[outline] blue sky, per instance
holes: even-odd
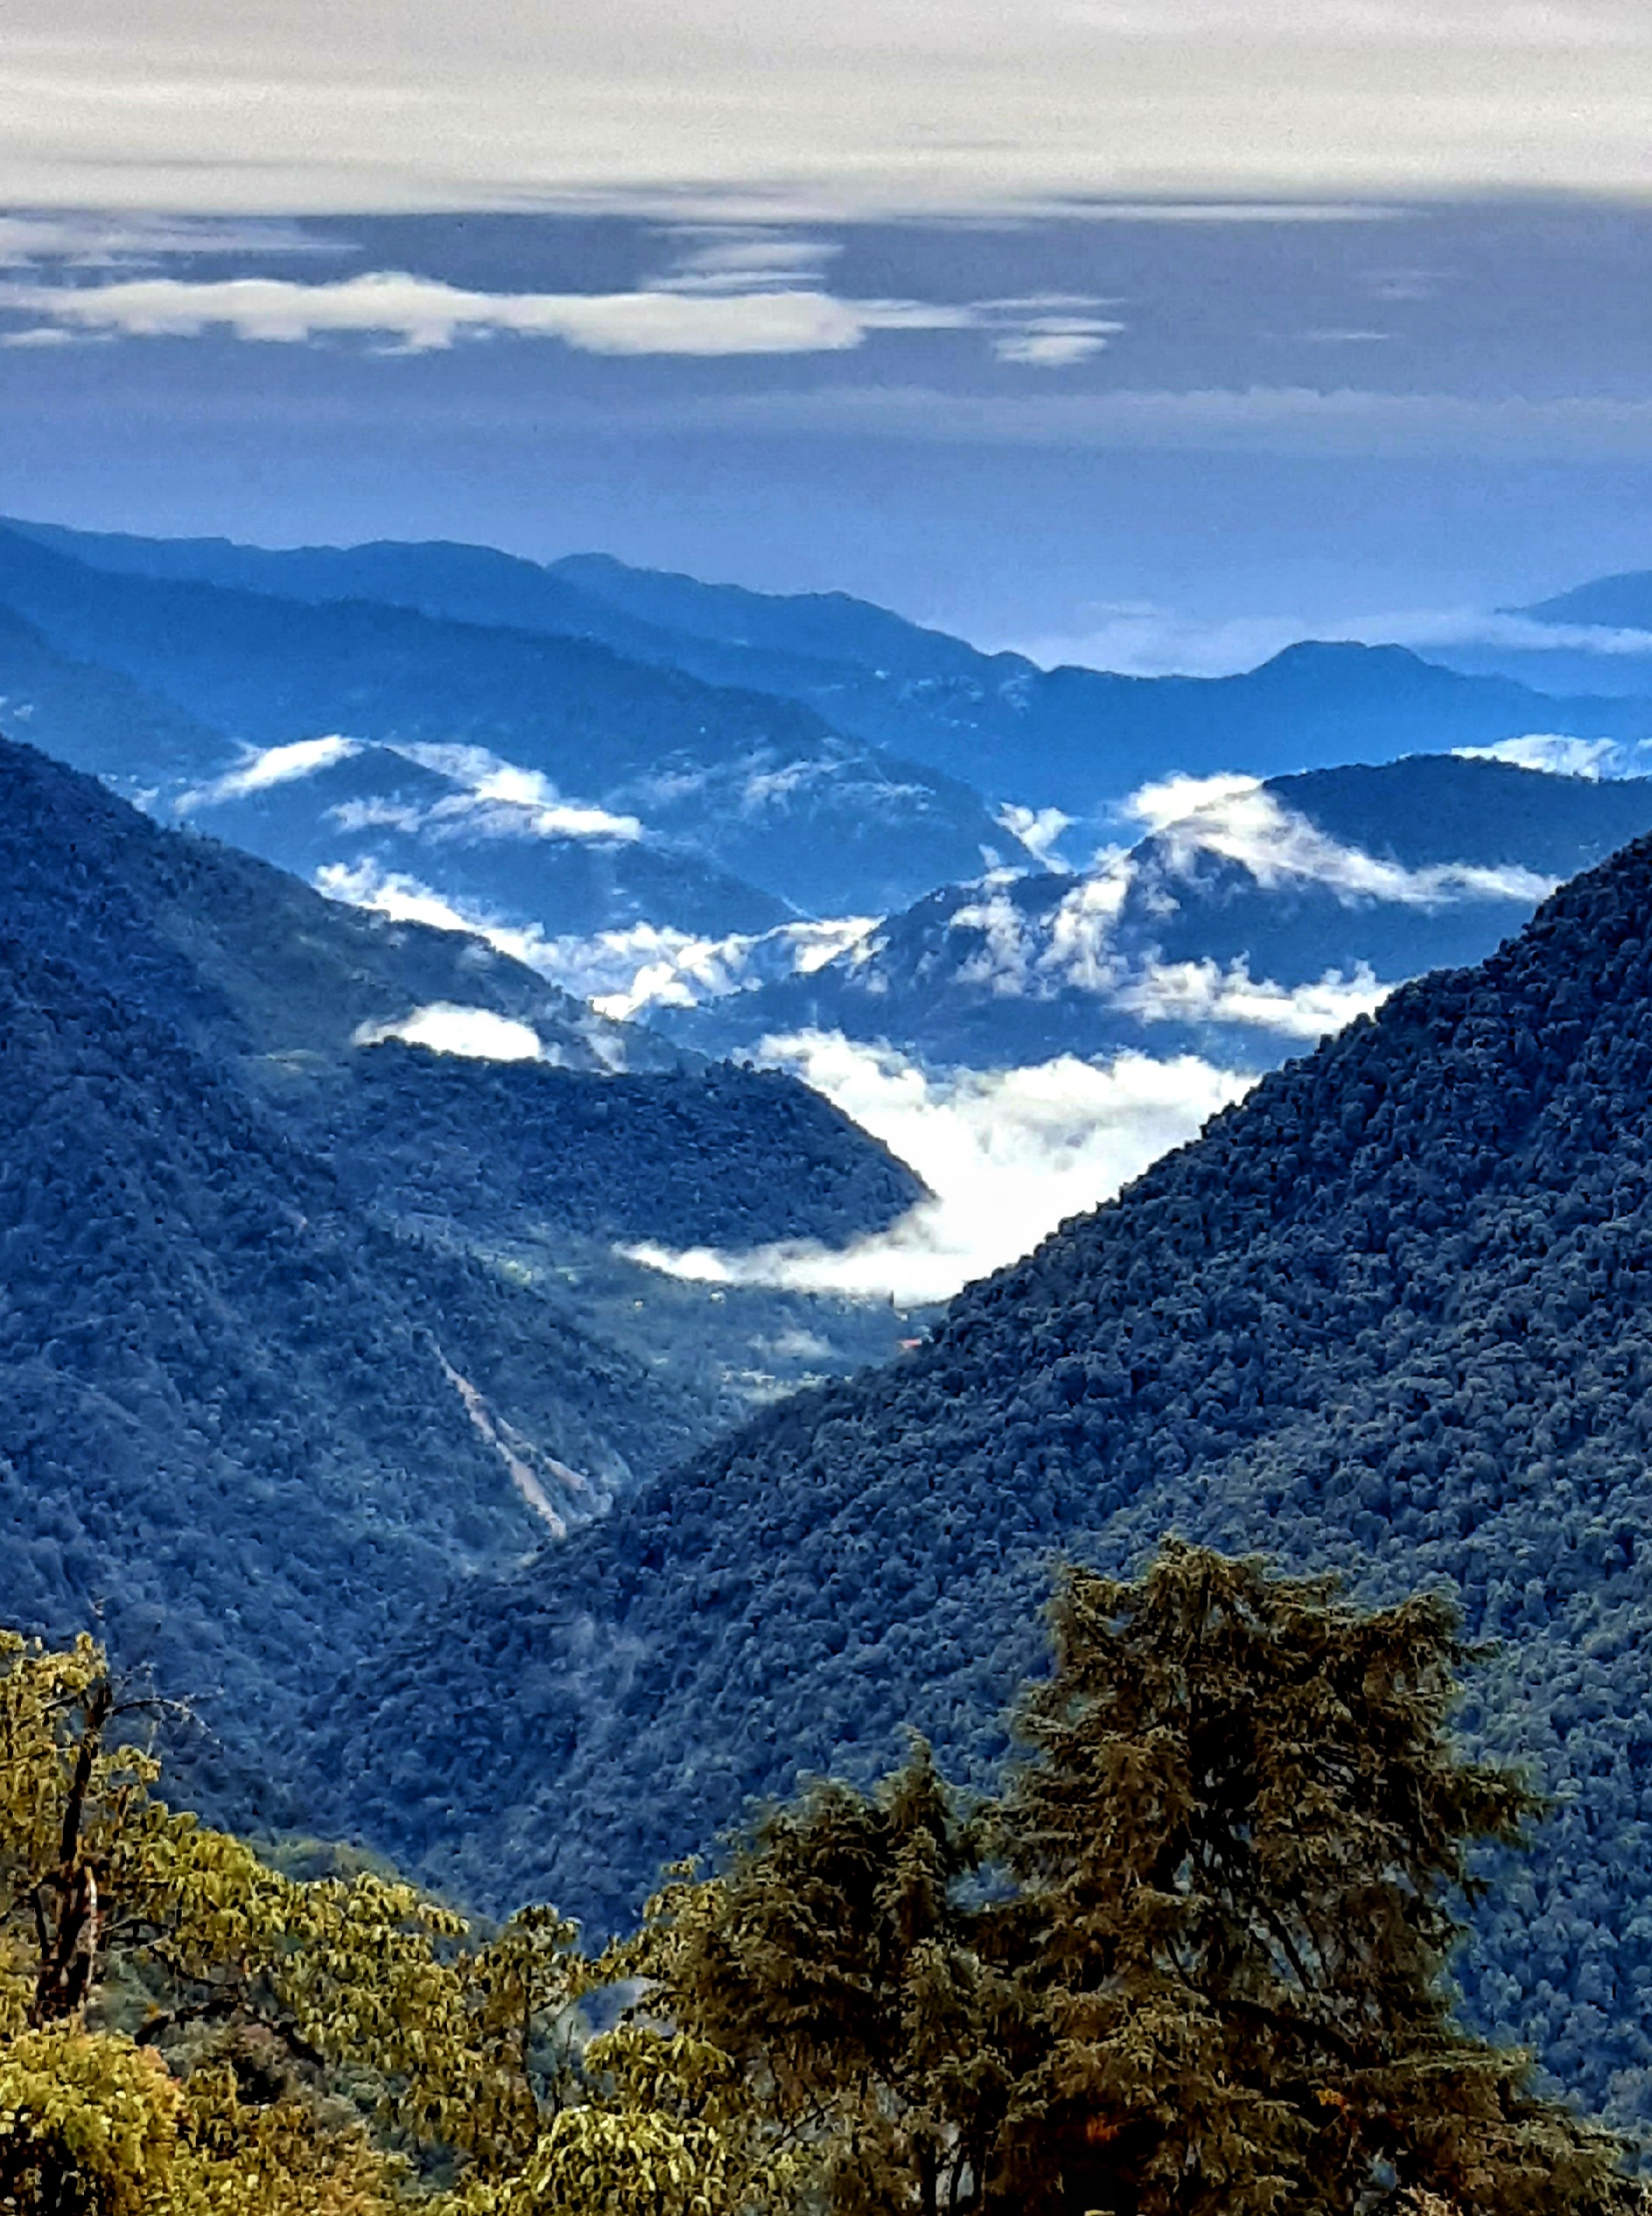
[[[184,0],[18,2],[0,52],[0,508],[83,524],[284,541],[408,535],[478,537],[543,557],[586,547],[780,589],[842,586],[988,641],[1141,665],[1234,666],[1297,629],[1414,631],[1652,558],[1652,39],[1640,8],[1222,0],[1116,6],[1032,0],[1012,19],[984,0],[907,0],[786,18],[744,0],[502,6],[463,39],[428,0],[316,9],[280,0],[247,24]]]

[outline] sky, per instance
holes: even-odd
[[[725,0],[523,1],[459,15],[435,0],[285,0],[234,12],[210,0],[10,0],[0,39],[0,510],[89,525],[289,543],[382,536],[464,536],[543,557],[587,548],[776,589],[843,586],[992,644],[1132,668],[1241,666],[1303,630],[1404,636],[1650,559],[1652,287],[1652,15],[1622,0],[1550,5],[1299,0],[846,0],[829,11]]]
[[[586,549],[774,591],[847,589],[990,646],[1143,672],[1244,669],[1303,635],[1446,642],[1488,638],[1505,611],[1608,572],[1652,566],[1652,10],[1638,0],[8,0],[0,28],[0,514],[87,527],[291,543],[442,536],[547,558]],[[843,1257],[657,1258],[679,1269],[933,1298],[1120,1182],[1250,1081],[1186,1057],[928,1076],[902,1058],[808,1034],[772,1051],[919,1165],[935,1197],[890,1238]],[[464,1033],[440,1010],[432,1041],[489,1055],[533,1051],[520,1027]]]

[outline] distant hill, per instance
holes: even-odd
[[[774,595],[634,567],[601,555],[574,555],[544,566],[485,549],[445,543],[266,550],[213,541],[144,542],[24,523],[10,527],[92,565],[136,575],[194,578],[318,603],[350,598],[387,601],[428,615],[602,642],[629,659],[808,706],[835,730],[962,781],[996,802],[1058,807],[1087,820],[1144,782],[1177,769],[1192,775],[1236,769],[1264,776],[1494,741],[1538,732],[1635,741],[1652,736],[1652,678],[1645,698],[1555,697],[1507,678],[1437,667],[1403,649],[1306,642],[1242,677],[1138,678],[1070,667],[1045,671],[1018,654],[990,654],[844,593]]]
[[[614,1239],[845,1239],[886,1224],[921,1194],[917,1179],[815,1094],[774,1074],[709,1065],[592,1013],[474,939],[360,914],[234,851],[159,827],[94,782],[28,748],[0,743],[0,1600],[7,1622],[60,1632],[101,1612],[123,1661],[151,1660],[166,1691],[200,1699],[214,1737],[192,1751],[210,1796],[264,1729],[290,1722],[299,1701],[432,1602],[453,1574],[505,1564],[703,1441],[744,1403],[720,1381],[715,1308],[606,1285],[603,1258]],[[396,1032],[422,1011],[508,1027],[557,1059],[500,1065],[398,1044]]]
[[[1519,612],[1536,621],[1558,624],[1574,624],[1652,632],[1652,570],[1616,574],[1599,579],[1528,606]]]
[[[444,751],[480,748],[516,774],[505,788],[474,791],[475,807],[426,825],[425,867],[438,881],[444,845],[492,838],[507,852],[527,846],[548,874],[568,855],[567,816],[548,813],[558,800],[613,819],[610,838],[646,839],[688,869],[710,869],[800,911],[876,912],[980,866],[984,846],[1011,858],[1021,851],[968,786],[836,733],[808,706],[750,691],[712,687],[672,667],[628,660],[589,637],[462,622],[360,598],[308,601],[214,584],[95,568],[14,530],[0,529],[0,603],[46,636],[59,653],[111,671],[224,736],[221,770],[234,774],[237,747],[262,751],[328,736]],[[135,753],[123,775],[161,782],[160,768]],[[100,758],[84,764],[108,775],[108,733],[90,733]],[[0,636],[0,691],[15,691]],[[300,860],[278,844],[270,859]],[[575,838],[603,838],[598,824]]]
[[[1590,781],[1535,772],[1490,761],[1422,755],[1390,764],[1322,770],[1269,782],[1253,798],[1189,796],[1187,814],[1096,871],[942,888],[806,976],[789,976],[657,1017],[672,1036],[720,1053],[751,1048],[766,1036],[818,1027],[918,1053],[931,1063],[991,1068],[1068,1052],[1197,1051],[1240,1066],[1265,1067],[1345,1020],[1360,978],[1390,985],[1434,965],[1480,960],[1527,921],[1543,892],[1652,827],[1652,780]]]
[[[1109,1566],[1134,1562],[1165,1532],[1350,1571],[1373,1595],[1441,1581],[1460,1596],[1471,1635],[1504,1642],[1466,1727],[1535,1764],[1560,1803],[1462,1970],[1472,2008],[1502,2035],[1532,2039],[1561,2080],[1625,2114],[1652,2112],[1652,1883],[1641,1843],[1652,1789],[1648,1381],[1652,1355],[1652,841],[1642,840],[1558,894],[1524,932],[1479,966],[1429,975],[1256,1090],[1109,1205],[1066,1226],[1028,1259],[961,1294],[928,1342],[894,1365],[793,1400],[649,1487],[555,1557],[465,1587],[314,1712],[322,1752],[294,1743],[293,1763],[349,1782],[310,1805],[460,1888],[496,1899],[543,1893],[598,1921],[628,1917],[663,1858],[706,1843],[752,1795],[788,1791],[802,1772],[884,1763],[909,1718],[966,1766],[995,1756],[1001,1705],[1032,1658],[1030,1611],[1055,1547]]]

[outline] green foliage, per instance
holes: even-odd
[[[89,1639],[61,1653],[0,1636],[0,2211],[12,2216],[380,2216],[415,2205],[438,2216],[1399,2216],[1439,2205],[1484,2216],[1624,2216],[1646,2204],[1624,2175],[1620,2143],[1534,2091],[1529,2056],[1480,2041],[1455,2022],[1448,1973],[1476,1848],[1517,1843],[1539,1803],[1517,1774],[1462,1757],[1448,1735],[1466,1646],[1437,1596],[1363,1613],[1334,1588],[1174,1544],[1136,1585],[1071,1571],[1054,1602],[1054,1671],[1021,1705],[1023,1756],[996,1802],[968,1803],[944,1782],[924,1743],[873,1793],[829,1782],[763,1815],[709,1879],[683,1865],[651,1904],[638,1935],[593,1961],[555,1909],[532,1906],[488,1933],[374,1868],[298,1879],[158,1799],[156,1758],[130,1730],[152,1705],[123,1687]]]
[[[820,2190],[841,2216],[890,2216],[900,2210],[1130,2216],[1369,2216],[1427,2193],[1482,2216],[1636,2208],[1618,2142],[1533,2091],[1530,2056],[1476,2038],[1456,2022],[1448,1972],[1475,1848],[1517,1842],[1540,1804],[1517,1773],[1463,1757],[1448,1735],[1466,1650],[1451,1609],[1433,1595],[1367,1613],[1341,1600],[1333,1581],[1271,1578],[1259,1564],[1172,1544],[1137,1584],[1069,1572],[1054,1604],[1054,1672],[1024,1697],[1018,1724],[1026,1751],[999,1802],[963,1811],[922,1747],[872,1796],[832,1784],[762,1818],[716,1880],[669,1886],[628,1957],[655,1980],[653,2004],[736,2060],[775,2129],[814,2150]]]

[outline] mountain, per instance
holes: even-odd
[[[1166,800],[1162,828],[1086,873],[1003,878],[940,889],[806,973],[755,979],[688,1011],[662,1006],[656,1019],[674,1037],[723,1053],[753,1047],[765,1037],[817,1027],[917,1053],[930,1065],[983,1068],[1023,1063],[1064,1053],[1198,1052],[1231,1064],[1261,1067],[1337,1027],[1387,986],[1437,964],[1478,961],[1526,921],[1543,894],[1652,826],[1652,781],[1560,777],[1488,761],[1421,755],[1390,764],[1318,771],[1256,784],[1229,779]]]
[[[96,1607],[123,1662],[152,1661],[164,1690],[200,1700],[214,1736],[192,1751],[202,1792],[214,1793],[263,1730],[433,1602],[454,1574],[501,1567],[704,1440],[746,1401],[722,1385],[709,1299],[685,1324],[682,1291],[646,1312],[640,1271],[591,1302],[577,1288],[619,1239],[848,1238],[888,1224],[922,1193],[918,1180],[816,1095],[772,1073],[706,1065],[634,1030],[607,1024],[477,940],[356,912],[234,851],[159,827],[95,782],[24,747],[0,748],[0,1597],[7,1621],[52,1632],[83,1623]],[[500,1064],[405,1044],[469,1025],[528,1059]],[[794,1321],[793,1306],[769,1304],[772,1334]]]
[[[1552,624],[1578,625],[1652,633],[1652,572],[1634,572],[1601,578],[1530,605],[1518,611],[1535,621]]]
[[[587,638],[456,622],[359,598],[312,603],[214,585],[95,569],[15,531],[0,530],[0,603],[46,636],[60,654],[108,670],[226,737],[219,786],[199,807],[329,762],[325,752],[257,766],[251,757],[336,736],[422,752],[429,767],[459,777],[472,806],[463,822],[438,817],[424,852],[438,854],[444,837],[528,844],[550,875],[571,838],[648,842],[807,913],[876,912],[979,866],[984,849],[1027,859],[977,796],[958,782],[840,735],[807,706],[704,684],[671,668],[628,661]],[[135,756],[125,775],[161,782],[160,766]],[[17,691],[0,654],[0,689]]]
[[[1348,1573],[1368,1596],[1442,1582],[1460,1597],[1470,1636],[1502,1641],[1464,1725],[1479,1742],[1532,1760],[1558,1803],[1461,1970],[1471,2009],[1502,2035],[1533,2039],[1560,2080],[1625,2114],[1652,2106],[1652,1884],[1642,1842],[1652,1789],[1648,1417],[1652,1328],[1652,841],[1642,840],[1563,890],[1485,964],[1425,977],[1256,1089],[1111,1203],[1068,1224],[1027,1259],[963,1293],[906,1359],[794,1399],[646,1488],[555,1555],[465,1586],[313,1711],[310,1809],[489,1899],[543,1893],[600,1922],[627,1918],[662,1860],[707,1842],[753,1795],[788,1792],[809,1770],[867,1771],[893,1756],[907,1719],[976,1774],[1001,1750],[1000,1710],[1033,1654],[1035,1608],[1054,1548],[1108,1567],[1134,1563],[1165,1532]]]
[[[1305,642],[1242,677],[1137,678],[1068,666],[1047,671],[1016,653],[990,654],[844,593],[774,595],[631,566],[603,555],[575,555],[544,566],[488,549],[443,543],[270,550],[213,541],[140,541],[26,523],[8,527],[90,565],[136,577],[201,579],[313,603],[360,597],[465,622],[602,642],[629,659],[813,709],[834,731],[962,781],[996,802],[1059,808],[1087,822],[1140,784],[1173,771],[1199,775],[1238,769],[1267,777],[1347,762],[1486,745],[1538,732],[1635,743],[1652,736],[1652,672],[1636,679],[1648,698],[1615,697],[1634,688],[1604,679],[1580,697],[1557,698],[1504,677],[1438,667],[1402,649]]]

